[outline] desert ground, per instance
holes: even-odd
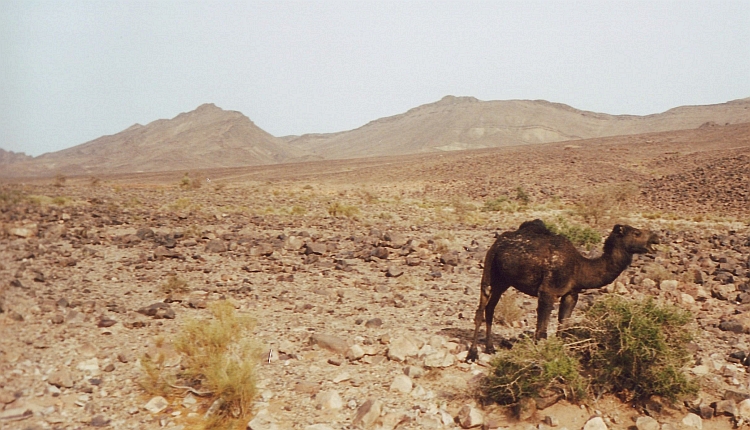
[[[144,357],[164,356],[164,367],[178,368],[182,358],[172,344],[187,321],[209,317],[210,304],[229,299],[239,314],[253,317],[256,327],[241,335],[256,342],[261,358],[257,368],[258,396],[253,400],[248,429],[448,429],[452,428],[579,429],[596,421],[611,429],[730,429],[746,422],[739,403],[750,396],[750,377],[741,357],[750,350],[750,125],[740,124],[673,132],[562,143],[385,158],[312,162],[290,165],[111,176],[41,178],[5,181],[0,189],[0,425],[8,429],[182,429],[212,406],[188,388],[174,390],[162,402],[142,387]],[[655,254],[639,255],[612,285],[582,294],[579,309],[604,294],[654,298],[688,309],[694,316],[693,362],[684,371],[701,382],[699,395],[672,404],[661,398],[635,405],[607,394],[573,403],[563,399],[518,418],[511,409],[484,401],[475,394],[491,358],[484,353],[474,364],[464,360],[472,336],[484,256],[495,235],[534,218],[593,227],[604,236],[618,223],[657,231],[662,242]],[[496,323],[493,335],[498,346],[534,330],[536,299],[509,291],[509,306],[521,310],[513,320]],[[591,257],[602,251],[598,245],[580,251]],[[170,280],[184,281],[179,291],[169,290]]]

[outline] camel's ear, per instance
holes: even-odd
[[[625,235],[626,230],[626,226],[621,225],[617,224],[618,225],[615,225],[613,229],[613,233],[615,233],[620,236],[621,236]]]

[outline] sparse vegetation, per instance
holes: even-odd
[[[560,394],[571,400],[582,399],[586,394],[586,382],[579,372],[580,364],[575,355],[557,338],[547,339],[536,342],[528,337],[515,344],[512,349],[499,351],[490,364],[490,372],[483,387],[484,395],[501,404],[512,404],[525,397],[543,397]]]
[[[577,331],[576,337],[589,340],[589,348],[583,351],[591,375],[599,389],[619,393],[628,398],[643,400],[654,395],[662,396],[672,400],[697,392],[697,383],[686,376],[681,369],[689,362],[690,356],[685,347],[693,338],[688,326],[692,320],[690,313],[671,305],[658,303],[650,298],[640,301],[631,300],[615,295],[611,295],[595,303],[587,312],[585,320]]]
[[[213,406],[211,415],[207,413],[199,428],[211,429],[244,428],[250,415],[250,406],[257,393],[256,384],[255,369],[260,357],[257,347],[248,339],[248,334],[254,327],[255,322],[250,317],[237,315],[232,304],[226,301],[210,304],[212,318],[205,320],[190,320],[185,323],[174,344],[175,350],[182,355],[182,365],[172,373],[164,366],[164,357],[143,357],[140,362],[144,373],[140,385],[148,392],[154,394],[169,395],[189,386],[189,391],[199,392],[207,398],[206,408]]]
[[[545,222],[545,226],[552,232],[567,237],[575,246],[584,246],[588,249],[590,249],[601,242],[601,235],[595,230],[589,227],[571,224],[563,217],[558,217],[555,221]]]
[[[590,308],[579,325],[566,331],[566,345],[559,337],[535,343],[530,339],[521,340],[510,349],[499,352],[492,361],[490,371],[483,387],[483,395],[501,404],[515,403],[523,397],[543,397],[554,394],[561,394],[572,400],[585,398],[588,389],[596,393],[612,392],[630,400],[643,400],[655,395],[674,400],[697,392],[697,383],[686,376],[682,369],[689,362],[686,346],[693,338],[688,327],[692,319],[689,313],[673,306],[657,303],[651,299],[636,301],[612,295],[598,301]]]
[[[178,293],[185,293],[190,290],[187,281],[179,277],[175,276],[169,276],[160,286],[160,290],[165,294],[169,296]]]
[[[485,201],[482,211],[489,212],[497,212],[514,213],[519,211],[520,209],[518,202],[512,201],[506,196],[501,196],[494,199],[489,200]]]
[[[191,178],[189,173],[186,172],[180,181],[179,187],[186,190],[193,189],[193,190],[198,189],[202,186],[202,181],[197,178]]]
[[[525,206],[527,206],[531,201],[531,197],[522,186],[518,186],[516,189],[516,200],[521,204]]]
[[[328,214],[334,217],[338,217],[355,218],[360,212],[358,207],[343,204],[337,201],[330,204],[327,209]]]

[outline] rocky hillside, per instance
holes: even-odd
[[[4,165],[24,161],[28,161],[34,157],[29,156],[22,152],[18,153],[11,151],[7,151],[0,148],[0,165]]]
[[[331,134],[313,134],[287,138],[294,147],[310,151],[323,158],[350,158],[483,148],[541,143],[697,128],[703,124],[713,122],[721,125],[750,122],[750,98],[715,105],[679,107],[660,114],[644,116],[620,115],[609,115],[578,110],[566,105],[544,101],[515,100],[509,101],[480,101],[475,98],[448,96],[437,102],[420,106],[402,114],[373,121],[355,130]]]
[[[289,161],[304,155],[304,151],[292,147],[284,141],[266,133],[240,112],[224,110],[212,104],[204,104],[193,111],[181,114],[172,119],[155,121],[144,126],[136,124],[117,134],[101,137],[92,141],[64,150],[39,156],[29,161],[8,166],[6,174],[18,176],[54,174],[77,175],[92,175],[114,173],[179,170],[184,171],[200,168],[211,168],[271,164]]]

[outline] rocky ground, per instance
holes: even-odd
[[[258,394],[249,428],[259,429],[437,428],[590,428],[597,423],[612,429],[725,429],[743,423],[750,384],[745,355],[750,351],[750,219],[742,207],[699,217],[687,213],[658,216],[637,209],[650,203],[643,198],[602,219],[598,228],[605,235],[615,221],[656,230],[663,239],[657,254],[640,256],[611,286],[584,294],[579,307],[608,292],[636,298],[650,296],[684,307],[695,315],[697,338],[691,349],[695,362],[685,371],[701,380],[701,394],[677,405],[658,399],[635,407],[608,396],[573,404],[564,401],[527,407],[521,420],[508,408],[482,403],[473,391],[487,370],[488,355],[469,365],[464,360],[471,336],[484,254],[495,232],[517,227],[522,221],[538,217],[583,223],[565,193],[575,194],[586,183],[530,186],[531,202],[504,212],[480,212],[487,195],[468,196],[463,190],[477,182],[435,176],[435,166],[413,167],[374,168],[271,181],[237,177],[181,189],[178,184],[75,180],[60,184],[3,184],[0,241],[0,427],[11,429],[73,429],[95,427],[123,429],[184,428],[188,418],[205,412],[204,400],[185,390],[161,403],[140,387],[142,357],[162,352],[169,366],[179,366],[180,357],[170,345],[186,320],[209,317],[208,303],[230,299],[238,310],[257,319],[256,331],[245,334],[259,343],[264,358],[258,367]],[[535,325],[536,298],[515,296],[522,315],[509,325],[496,324],[496,343],[522,335]],[[640,167],[622,171],[618,180],[637,179],[664,194],[692,188],[666,185],[664,177],[648,177]],[[187,291],[168,294],[164,287],[173,277],[186,281]],[[565,176],[561,172],[528,166],[517,174],[529,178],[533,171]],[[746,196],[747,187],[736,193],[714,193],[724,199]],[[398,178],[429,171],[433,176],[404,181]],[[571,150],[556,148],[566,158]]]

